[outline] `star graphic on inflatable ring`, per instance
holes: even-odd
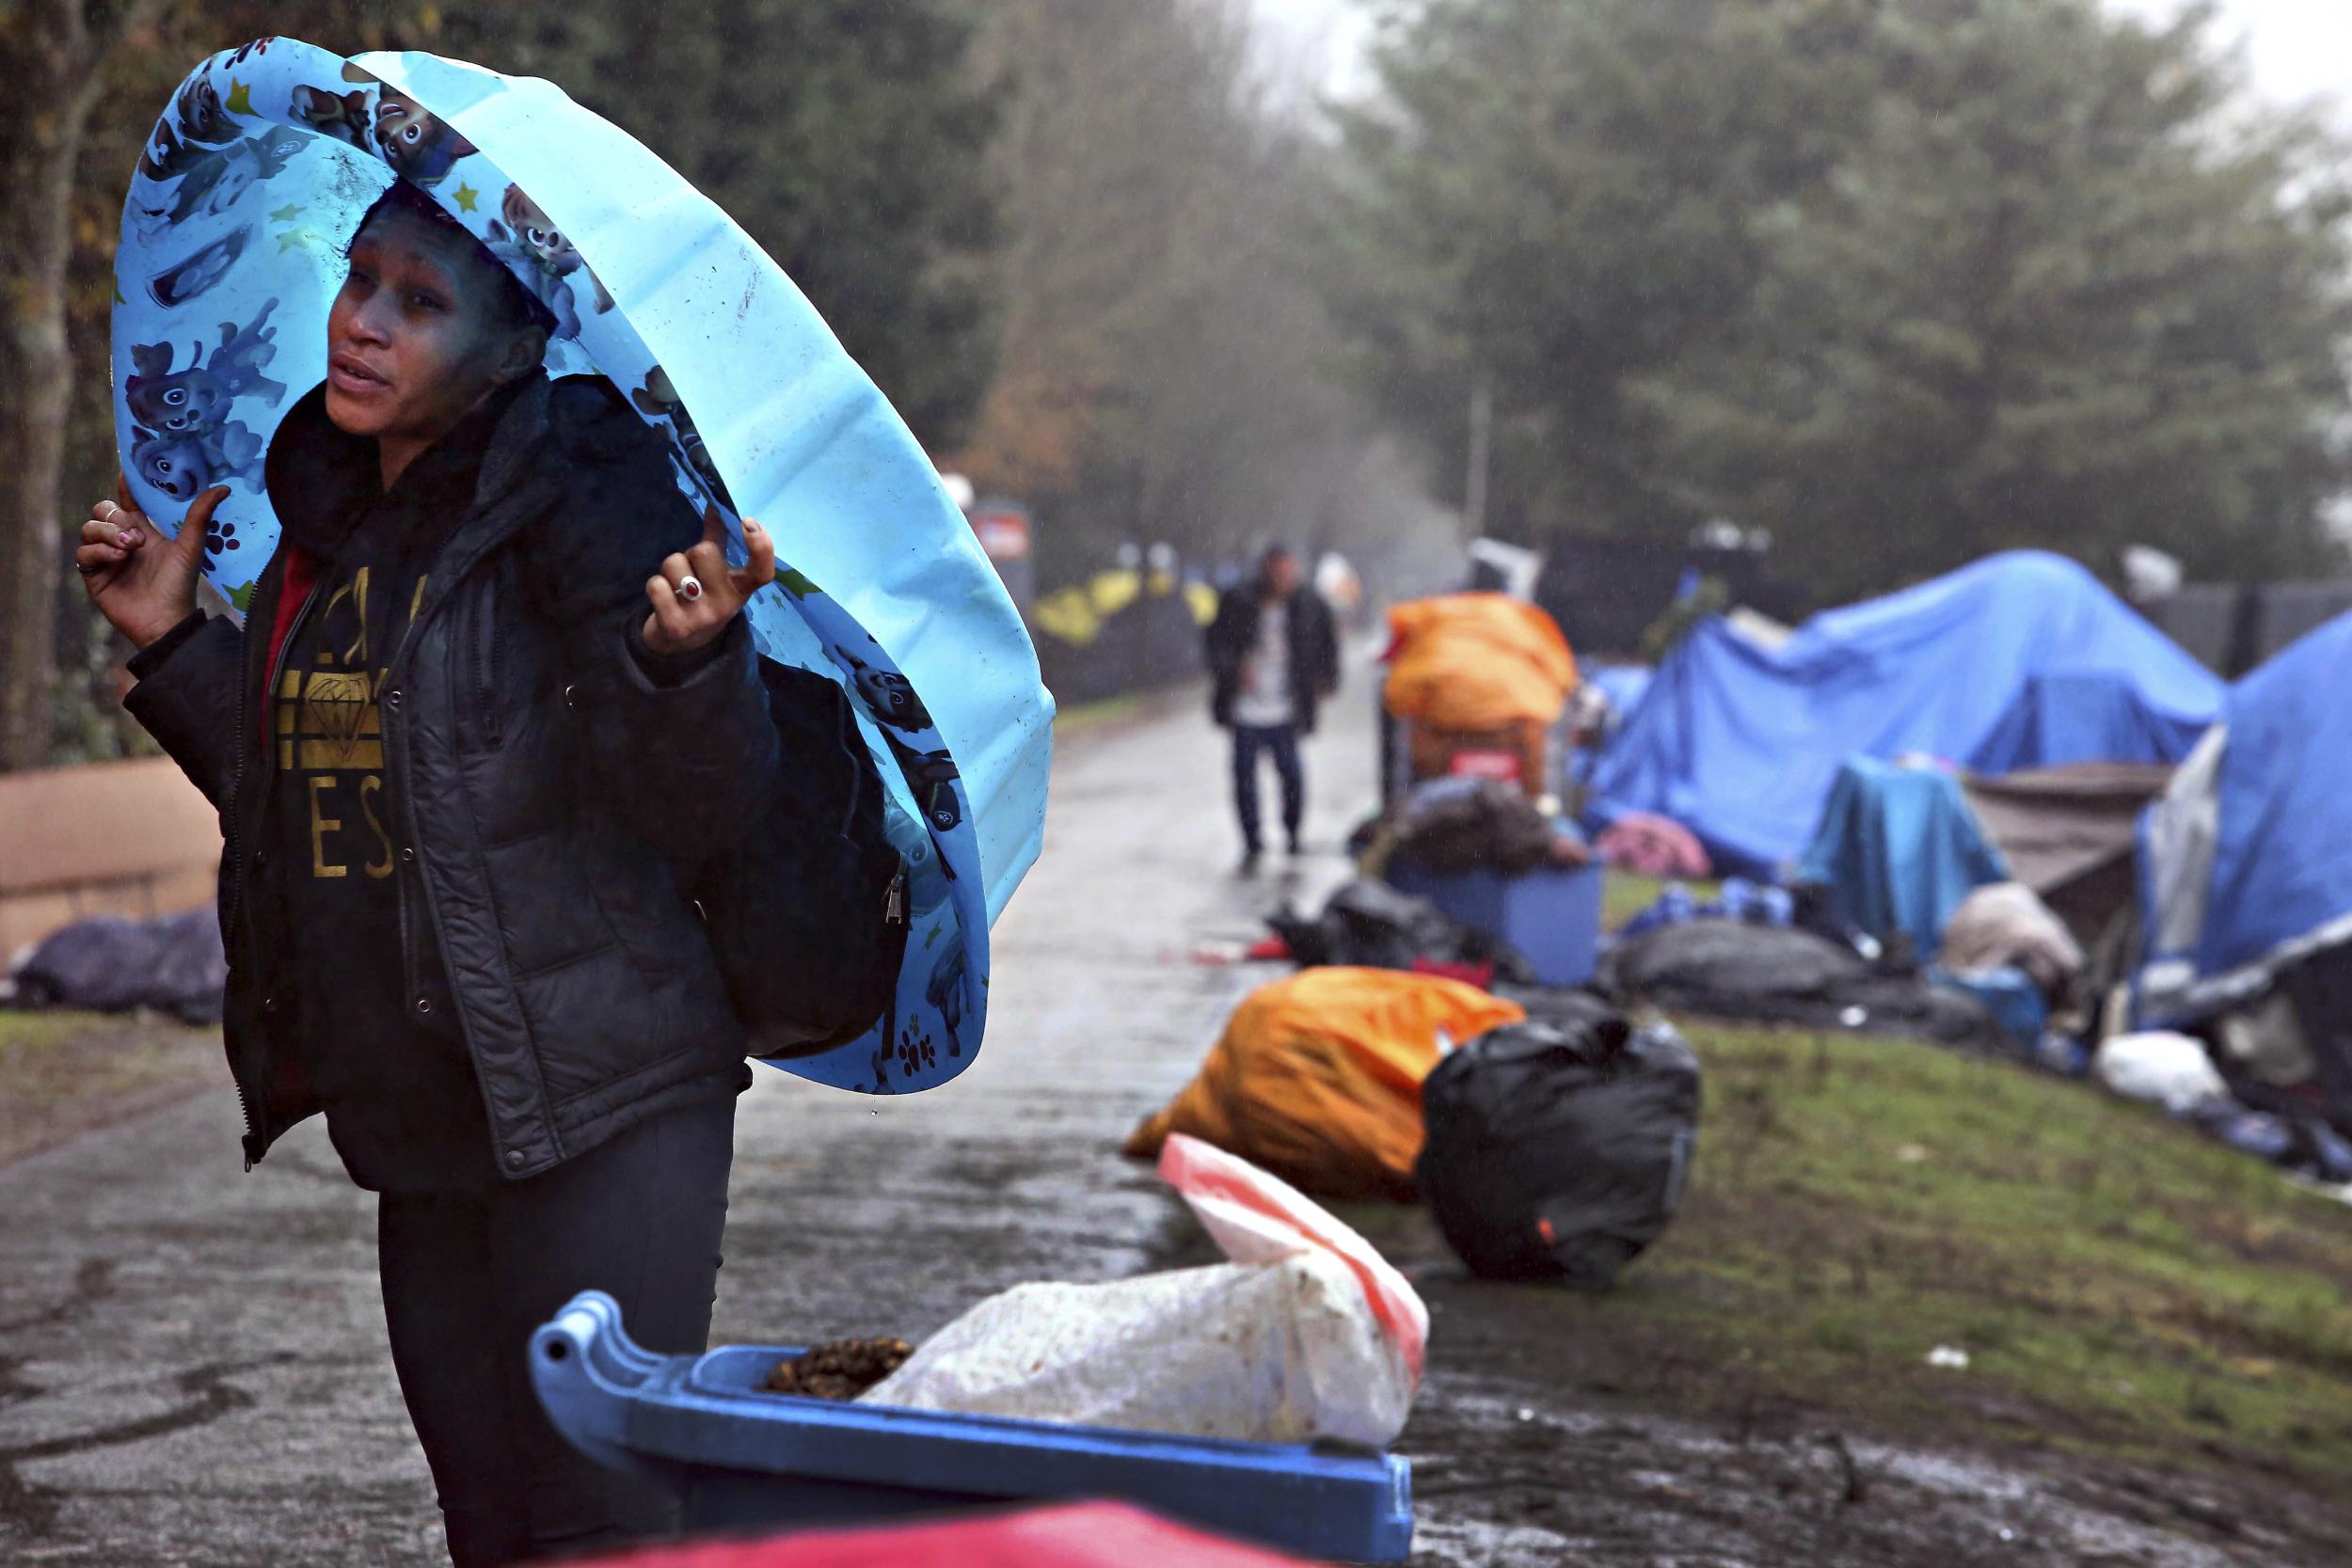
[[[318,242],[319,236],[309,227],[282,230],[276,235],[281,255],[295,248],[310,248]]]
[[[476,203],[480,193],[461,181],[453,195],[454,201],[462,211],[469,214],[476,212]]]
[[[273,222],[290,223],[298,218],[304,209],[298,204],[291,204],[273,211],[268,214]]]
[[[225,105],[228,112],[240,115],[252,116],[255,112],[250,102],[248,84],[236,81],[232,77],[230,88]]]

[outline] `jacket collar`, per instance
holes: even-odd
[[[270,441],[263,481],[285,538],[310,555],[332,559],[373,503],[387,499],[444,513],[453,520],[480,512],[528,469],[530,454],[547,434],[548,381],[539,373],[495,391],[409,464],[388,492],[381,486],[378,449],[372,437],[352,436],[337,428],[326,415],[324,383],[308,393],[290,411]]]

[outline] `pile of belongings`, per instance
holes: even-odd
[[[1683,1038],[1661,1022],[1639,1026],[1592,992],[1513,985],[1493,995],[1448,980],[1383,971],[1318,969],[1261,988],[1241,1005],[1194,1082],[1130,1138],[1127,1154],[1150,1158],[1193,1136],[1271,1170],[1321,1197],[1425,1200],[1456,1255],[1476,1274],[1601,1289],[1662,1233],[1677,1209],[1695,1140],[1700,1099],[1700,1065]]]
[[[1958,776],[1938,765],[1888,764],[1855,757],[1841,768],[1816,835],[1796,872],[1801,884],[1835,919],[1878,942],[1898,958],[1931,962],[1931,977],[1976,999],[1994,1013],[2013,1048],[2022,1055],[2038,1053],[2056,1011],[2073,1012],[2074,982],[2086,966],[2081,944],[2030,886],[2014,879],[2002,851],[1987,837]]]
[[[1388,713],[1403,722],[1410,777],[1428,778],[1467,771],[1515,780],[1532,793],[1549,787],[1550,729],[1561,718],[1578,683],[1576,662],[1564,635],[1547,611],[1500,593],[1468,593],[1403,603],[1392,607],[1384,700]]]
[[[1539,607],[1500,593],[1467,593],[1404,602],[1390,610],[1391,645],[1384,700],[1390,714],[1443,731],[1489,732],[1529,722],[1548,726],[1559,718],[1578,679],[1575,658],[1556,622]]]
[[[114,1013],[151,1007],[197,1026],[220,1022],[228,967],[215,911],[209,907],[144,920],[107,915],[89,918],[63,927],[32,947],[9,973],[9,1005],[26,1008],[60,1007]]]
[[[859,1398],[875,1404],[1259,1442],[1302,1443],[1322,1439],[1384,1448],[1402,1431],[1422,1376],[1428,1313],[1411,1286],[1359,1234],[1293,1188],[1235,1155],[1178,1133],[1167,1139],[1158,1166],[1226,1256],[1226,1262],[1096,1284],[1026,1283],[982,1301],[926,1340],[900,1368]]]
[[[1620,814],[1603,829],[1594,845],[1598,855],[1610,867],[1641,876],[1704,879],[1712,874],[1712,863],[1695,835],[1673,820],[1647,813],[1630,811]]]
[[[1958,974],[1980,973],[2006,968],[2020,970],[2047,996],[2064,995],[2085,965],[2085,954],[2072,932],[2033,890],[2021,882],[1998,881],[1976,889],[1961,903],[1945,927],[1936,959],[1941,967]]]
[[[1686,884],[1678,881],[1667,884],[1653,906],[1631,918],[1617,934],[1620,940],[1628,940],[1668,926],[1685,925],[1697,920],[1724,920],[1785,927],[1796,922],[1797,901],[1788,890],[1772,886],[1761,886],[1735,877],[1723,882],[1716,898],[1700,902]]]
[[[1915,956],[1932,956],[1953,913],[1977,887],[2008,879],[2008,867],[1977,823],[1956,776],[1940,767],[1890,764],[1854,757],[1840,768],[1812,842],[1794,873],[1798,884],[1824,889],[1829,908],[1849,925],[1883,942],[1903,937]]]
[[[1526,1016],[1520,1005],[1455,980],[1382,969],[1320,966],[1259,988],[1241,1003],[1196,1076],[1167,1107],[1140,1124],[1124,1146],[1131,1158],[1156,1159],[1171,1133],[1189,1134],[1251,1162],[1311,1195],[1338,1199],[1382,1197],[1409,1202],[1414,1196],[1413,1166],[1422,1142],[1422,1083],[1452,1046]]]
[[[1909,965],[1867,958],[1853,948],[1810,930],[1720,920],[1704,920],[1660,928],[1617,944],[1602,959],[1599,989],[1624,1005],[1643,1004],[1711,1017],[1921,1038],[1952,1045],[1998,1050],[2007,1042],[2004,1029],[1981,1003],[1956,990],[1935,985]]]
[[[1472,1272],[1490,1277],[1553,1280],[1583,1289],[1601,1289],[1662,1234],[1678,1207],[1696,1136],[1702,1085],[1698,1059],[1677,1033],[1660,1022],[1638,1027],[1594,997],[1555,991],[1521,1022],[1502,1026],[1447,1055],[1422,1087],[1427,1138],[1416,1167],[1420,1189],[1454,1250]]]
[[[1393,816],[1376,830],[1361,859],[1367,870],[1378,876],[1391,861],[1441,876],[1482,868],[1515,877],[1538,869],[1581,866],[1589,863],[1590,851],[1575,831],[1536,805],[1522,790],[1488,778],[1450,777],[1423,781],[1407,790]]]
[[[2101,1042],[2090,1059],[2089,1073],[2100,1085],[2118,1096],[2155,1106],[2242,1151],[2329,1186],[2352,1184],[2352,1141],[2304,1097],[2268,1081],[2280,1077],[2308,1083],[2296,1018],[2281,996],[2269,1006],[2243,1015],[2225,1039],[2219,1055],[2232,1070],[2227,1077],[2203,1039],[2164,1030],[2112,1036]]]
[[[1526,960],[1507,941],[1452,918],[1428,902],[1380,881],[1359,878],[1335,890],[1319,914],[1310,919],[1287,908],[1268,920],[1286,955],[1303,968],[1336,965],[1400,970],[1439,974],[1486,987],[1498,979],[1524,983],[1531,978]]]

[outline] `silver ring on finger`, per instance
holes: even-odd
[[[676,586],[677,596],[683,601],[691,604],[699,600],[704,594],[703,586],[695,576],[688,574],[681,577]]]
[[[78,573],[86,578],[94,575],[99,568],[95,563],[77,562],[74,566]]]
[[[111,525],[114,519],[121,514],[123,510],[118,503],[110,501],[105,503],[108,509],[103,517],[100,519],[103,523]]]

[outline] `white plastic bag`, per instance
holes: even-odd
[[[2227,1095],[2226,1085],[2201,1041],[2180,1034],[2154,1032],[2111,1037],[2099,1046],[2092,1062],[2092,1074],[2106,1088],[2123,1098],[2160,1104],[2169,1111],[2179,1113],[2205,1099]]]
[[[1228,1438],[1299,1443],[1322,1436],[1384,1447],[1401,1432],[1420,1380],[1428,1315],[1411,1286],[1355,1232],[1289,1186],[1239,1158],[1178,1133],[1164,1148],[1159,1170],[1186,1198],[1231,1262],[1097,1285],[1029,1284],[989,1297],[924,1342],[903,1367],[863,1397],[867,1402]]]

